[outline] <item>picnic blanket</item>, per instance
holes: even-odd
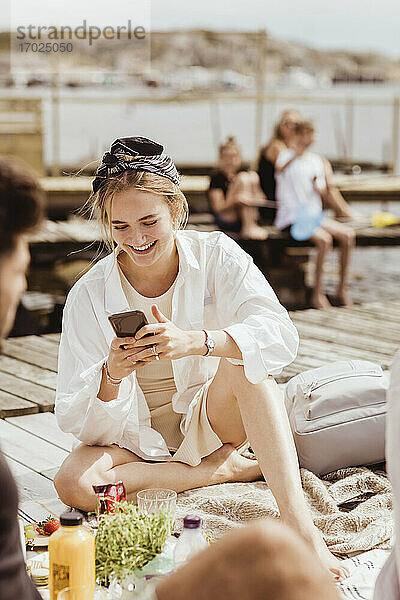
[[[387,549],[391,547],[393,534],[391,485],[384,473],[364,467],[357,467],[339,470],[321,478],[303,468],[301,472],[303,489],[312,514],[315,525],[320,529],[329,549],[335,554],[346,557],[373,549]],[[190,490],[179,494],[177,505],[177,530],[181,531],[184,514],[195,513],[202,518],[205,531],[215,539],[221,536],[229,529],[243,525],[252,520],[267,517],[279,517],[276,501],[264,481],[249,483],[227,483]]]

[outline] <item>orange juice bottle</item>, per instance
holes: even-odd
[[[87,528],[82,526],[82,514],[77,511],[63,513],[60,517],[61,527],[50,536],[48,547],[49,551],[49,563],[50,571],[49,576],[50,600],[56,600],[59,592],[67,587],[85,586],[81,594],[76,596],[76,600],[88,600],[93,598],[95,583],[95,537]]]

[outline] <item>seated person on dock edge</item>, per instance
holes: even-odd
[[[295,136],[291,149],[283,150],[278,156],[275,169],[277,184],[276,188],[277,210],[275,225],[278,229],[292,233],[296,240],[310,240],[317,248],[315,272],[315,280],[311,303],[314,308],[325,309],[331,306],[327,297],[324,293],[322,284],[324,264],[328,253],[332,247],[334,238],[338,241],[340,252],[340,278],[337,291],[337,298],[340,304],[347,306],[352,305],[348,293],[348,273],[351,254],[355,239],[354,231],[349,227],[323,215],[322,208],[322,200],[327,192],[326,178],[323,160],[317,155],[308,151],[314,140],[314,127],[311,122],[303,121],[295,125]],[[294,233],[293,227],[304,229],[304,235],[296,237]]]
[[[257,172],[241,170],[241,156],[240,151],[233,137],[229,137],[225,143],[220,145],[219,152],[219,169],[211,176],[208,194],[210,208],[215,218],[215,222],[223,232],[239,232],[241,238],[264,240],[267,236],[266,231],[258,225],[259,208],[266,206],[267,200],[260,187]]]

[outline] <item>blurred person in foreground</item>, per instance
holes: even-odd
[[[29,262],[29,253],[26,235],[39,225],[42,217],[43,193],[36,178],[23,163],[18,162],[14,159],[0,158],[0,340],[4,339],[11,330],[20,298],[26,287],[26,272]],[[40,600],[41,597],[27,574],[21,546],[19,528],[17,519],[18,499],[17,488],[5,459],[0,450],[0,600]]]
[[[319,155],[309,152],[310,146],[315,142],[315,132],[313,124],[308,121],[303,121],[295,125],[295,137],[292,143],[292,148],[281,151],[275,163],[277,210],[275,221],[275,226],[279,229],[293,234],[296,240],[309,240],[316,246],[317,250],[315,272],[315,281],[311,299],[311,306],[318,309],[326,309],[332,307],[323,290],[323,272],[325,261],[335,239],[338,243],[340,251],[340,274],[336,297],[339,305],[350,306],[351,302],[348,291],[348,273],[351,253],[355,240],[354,231],[349,227],[332,219],[325,217],[322,210],[323,200],[328,194],[324,163]],[[300,224],[304,222],[302,236],[294,235],[293,227]]]
[[[391,553],[387,561],[384,565],[376,581],[374,596],[374,600],[400,600],[400,352],[398,352],[391,368],[391,381],[388,393],[388,404],[386,422],[386,453],[387,467],[393,490],[393,498],[395,525],[395,542]]]
[[[296,136],[295,129],[296,125],[302,121],[300,114],[297,110],[290,109],[284,111],[275,126],[273,134],[267,145],[262,148],[259,155],[257,171],[259,176],[260,186],[270,202],[276,202],[276,191],[275,168],[278,157],[282,151],[290,149],[294,147]],[[327,207],[332,209],[335,217],[341,219],[351,219],[358,216],[350,207],[343,197],[339,189],[332,182],[332,167],[329,161],[325,158],[321,157],[324,168],[325,183],[326,191],[323,200]],[[271,223],[274,220],[276,208],[260,208],[261,216]]]
[[[259,178],[256,172],[241,170],[242,159],[240,150],[233,137],[229,137],[226,142],[219,146],[219,169],[211,175],[208,193],[208,197],[211,210],[214,215],[216,224],[226,233],[233,232],[240,233],[241,238],[264,240],[267,236],[266,231],[258,224],[259,208],[266,205],[267,200],[259,185]]]

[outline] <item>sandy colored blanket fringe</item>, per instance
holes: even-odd
[[[311,509],[315,523],[321,531],[330,550],[339,555],[347,555],[377,548],[390,549],[393,533],[392,512],[392,498],[390,482],[384,475],[364,467],[343,469],[330,474],[321,479],[305,469],[301,470],[303,489]],[[195,489],[179,494],[177,508],[177,529],[182,527],[181,520],[185,514],[198,514],[202,519],[206,531],[211,533],[215,539],[230,529],[242,525],[251,520],[269,516],[278,518],[278,509],[272,494],[265,483],[260,481],[252,483],[228,483]],[[347,502],[357,502],[353,509],[346,512],[338,507]]]

